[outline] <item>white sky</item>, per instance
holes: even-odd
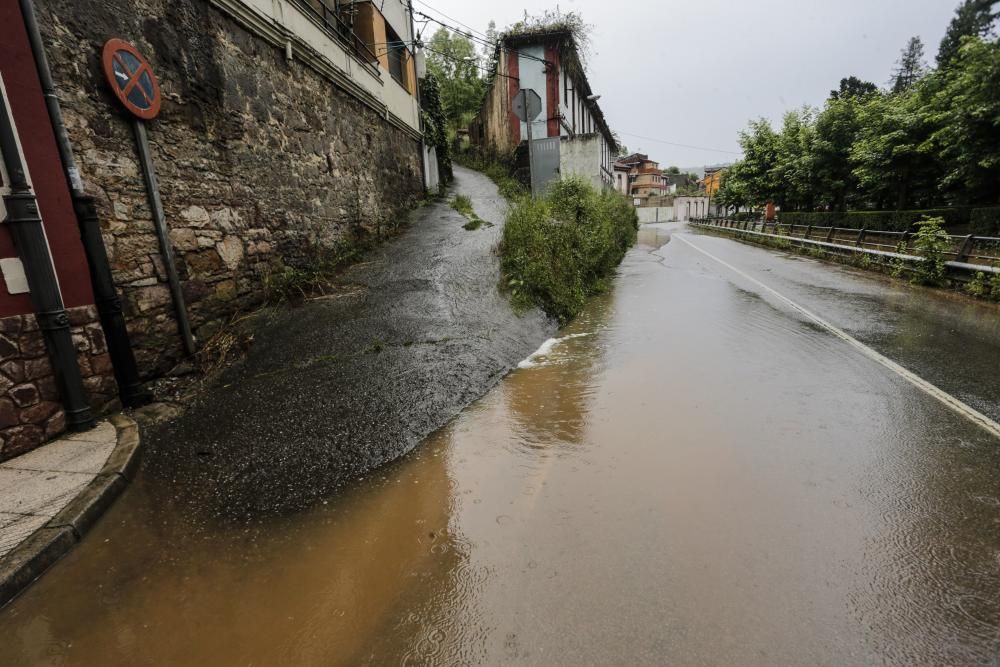
[[[525,10],[536,16],[548,8],[579,12],[593,30],[588,77],[609,122],[630,150],[648,153],[663,166],[693,167],[734,160],[738,155],[670,145],[633,136],[638,135],[675,143],[738,152],[737,134],[750,119],[763,116],[779,122],[784,111],[806,104],[820,106],[842,77],[854,75],[884,86],[904,44],[916,34],[924,40],[927,61],[932,63],[940,40],[960,0],[631,0],[530,0],[490,2],[475,0],[414,0],[414,9],[433,15],[446,14],[484,33],[491,18],[499,29],[522,18]]]

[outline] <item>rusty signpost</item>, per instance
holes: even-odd
[[[168,279],[170,291],[186,353],[192,356],[195,352],[195,346],[185,303],[176,268],[146,131],[145,122],[154,119],[159,113],[162,99],[159,84],[150,64],[134,46],[120,39],[114,38],[107,41],[103,47],[102,62],[104,72],[112,91],[119,101],[133,115],[133,126],[154,224]]]

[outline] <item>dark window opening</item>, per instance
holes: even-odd
[[[404,72],[404,66],[406,54],[406,47],[397,34],[387,26],[386,28],[387,48],[387,55],[390,75],[405,88],[406,86]]]

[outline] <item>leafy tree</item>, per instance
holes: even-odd
[[[782,210],[813,209],[816,194],[815,181],[815,150],[816,136],[814,123],[815,111],[807,106],[800,110],[788,112],[784,115],[782,131],[777,135],[775,160],[772,169],[777,188],[775,197]]]
[[[679,175],[680,171],[678,167],[676,166],[671,166],[666,169],[664,173],[666,174],[673,175]]]
[[[845,211],[849,203],[856,203],[858,183],[851,161],[851,149],[856,141],[861,128],[859,114],[863,101],[858,95],[840,95],[829,99],[816,120],[815,129],[814,161],[817,191],[816,202],[819,207]]]
[[[928,82],[929,98],[924,109],[927,122],[935,129],[925,147],[935,153],[944,169],[942,184],[956,198],[967,203],[995,203],[1000,201],[1000,94],[1000,43],[965,37],[960,51],[950,62],[949,67],[937,73],[936,79]]]
[[[740,133],[740,142],[744,155],[738,174],[743,183],[743,188],[750,205],[759,205],[770,199],[780,196],[776,173],[773,168],[777,160],[778,146],[778,137],[767,120],[762,118],[750,123],[748,129]]]
[[[877,92],[878,88],[876,84],[862,80],[854,76],[840,79],[839,89],[830,91],[830,99],[835,100],[851,97],[864,97]]]
[[[445,28],[440,28],[433,35],[428,45],[427,67],[429,72],[435,76],[439,82],[441,98],[448,124],[453,129],[465,126],[479,110],[486,84],[482,77],[476,48],[472,41],[460,33],[452,33]]]
[[[859,110],[860,130],[851,151],[851,160],[855,167],[853,172],[873,204],[880,208],[901,209],[933,203],[936,196],[938,173],[933,155],[924,144],[930,137],[932,130],[928,116],[922,109],[926,101],[919,86],[911,91],[896,95],[878,95],[867,100]]]
[[[900,93],[906,91],[921,78],[926,68],[924,60],[924,47],[920,37],[913,36],[902,51],[893,75],[892,88],[893,93]]]
[[[941,42],[937,56],[937,63],[939,67],[946,67],[953,59],[957,57],[961,46],[963,37],[986,37],[990,35],[1000,11],[996,11],[997,0],[964,0],[957,10]]]

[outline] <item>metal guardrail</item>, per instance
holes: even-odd
[[[911,232],[843,228],[822,226],[784,224],[759,220],[737,220],[717,218],[702,218],[691,221],[700,225],[783,239],[836,250],[872,254],[909,261],[922,261],[921,257],[913,254],[912,240],[915,235]],[[950,247],[943,253],[947,259],[946,263],[950,268],[969,272],[1000,273],[1000,238],[971,235],[962,236],[948,235]]]

